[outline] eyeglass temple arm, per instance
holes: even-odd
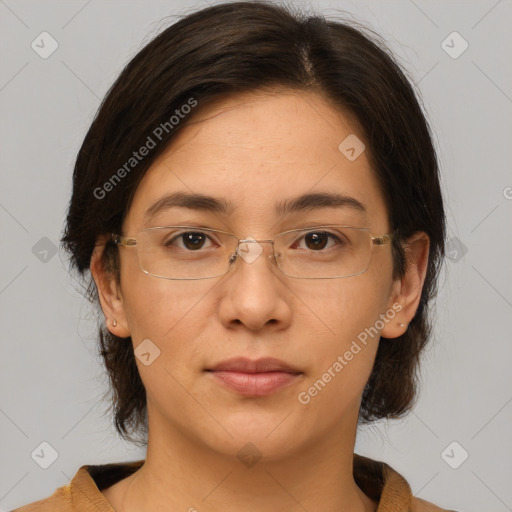
[[[119,245],[129,246],[133,246],[137,245],[137,243],[136,239],[128,237],[126,237],[112,233],[111,235],[111,239],[114,244]]]
[[[384,245],[390,242],[391,242],[392,238],[393,238],[393,234],[387,234],[379,237],[373,237],[372,235],[372,243],[376,245]]]

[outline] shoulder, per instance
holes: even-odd
[[[95,465],[87,465],[81,466],[68,485],[60,487],[49,497],[23,506],[10,512],[114,512],[109,503],[99,489],[104,489],[110,487],[120,480],[132,474],[143,465],[144,459],[136,461]]]
[[[57,489],[52,495],[47,498],[40,500],[34,502],[12,510],[11,512],[67,512],[73,510],[72,506],[70,490],[70,486],[66,485]]]
[[[374,460],[354,453],[354,478],[359,487],[371,498],[379,504],[378,512],[391,511],[426,512],[457,512],[438,507],[432,503],[416,497],[412,493],[410,486],[406,479],[392,467],[382,461]]]
[[[457,512],[455,511],[441,508],[433,504],[422,499],[413,497],[411,501],[411,512]]]

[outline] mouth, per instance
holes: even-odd
[[[231,390],[243,395],[256,397],[268,395],[291,385],[296,382],[303,373],[297,369],[279,360],[272,358],[266,358],[253,361],[246,358],[237,358],[222,362],[211,368],[204,370],[211,374],[213,379],[218,383]]]

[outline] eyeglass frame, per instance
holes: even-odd
[[[272,255],[268,257],[275,260],[278,268],[283,275],[296,279],[340,279],[348,277],[353,277],[365,273],[369,268],[373,252],[373,247],[386,245],[396,238],[396,230],[392,233],[377,236],[373,236],[369,228],[344,225],[333,225],[324,224],[316,226],[289,230],[276,234],[275,237],[294,232],[330,227],[347,228],[365,231],[369,234],[371,241],[370,256],[367,267],[363,270],[354,274],[350,274],[346,276],[320,277],[299,277],[286,274],[281,268],[275,254],[274,244],[275,239],[264,240],[246,239],[239,239],[236,234],[221,230],[196,226],[170,225],[172,226],[156,226],[145,228],[138,233],[155,229],[178,228],[184,228],[211,231],[226,234],[231,236],[238,240],[235,250],[230,256],[228,260],[228,267],[225,273],[214,276],[195,278],[182,278],[166,277],[153,274],[142,268],[138,251],[137,256],[139,267],[142,272],[153,277],[170,280],[194,280],[211,279],[217,277],[221,277],[229,273],[231,266],[240,255],[238,251],[241,243],[272,243]],[[116,246],[133,247],[138,247],[138,242],[135,237],[125,236],[111,233],[111,240]]]

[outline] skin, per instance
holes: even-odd
[[[395,338],[403,333],[418,307],[428,259],[428,236],[420,232],[409,238],[410,262],[404,279],[393,281],[391,246],[374,247],[368,271],[357,276],[343,279],[303,280],[284,276],[270,259],[262,256],[250,264],[240,259],[227,275],[212,279],[185,281],[166,280],[148,276],[139,269],[136,248],[120,247],[120,285],[101,268],[101,244],[95,249],[90,265],[109,330],[121,338],[131,336],[134,349],[148,337],[162,352],[149,367],[136,360],[147,393],[149,430],[146,462],[139,471],[102,492],[117,512],[166,510],[244,512],[323,510],[327,512],[374,512],[378,505],[363,493],[352,477],[352,463],[361,395],[371,371],[378,345],[377,335],[306,406],[298,402],[297,394],[308,389],[350,346],[355,337],[398,302],[403,308],[379,333],[386,338]],[[375,237],[391,232],[385,203],[365,151],[352,163],[337,148],[348,135],[358,133],[357,125],[317,94],[283,90],[238,95],[212,105],[186,126],[163,155],[153,164],[139,185],[123,226],[123,234],[135,237],[142,228],[142,216],[146,209],[166,193],[181,190],[223,197],[236,208],[230,216],[177,208],[153,219],[152,226],[196,222],[237,234],[241,238],[269,239],[282,231],[301,227],[304,219],[320,224],[339,219],[339,223],[368,228]],[[239,395],[216,382],[203,370],[233,356],[276,357],[300,369],[302,374],[293,384],[270,395],[258,398]],[[274,202],[315,191],[334,191],[355,197],[367,207],[366,217],[350,209],[324,208],[282,217],[274,215]],[[249,441],[263,454],[260,462],[247,468],[236,454]],[[269,255],[270,243],[261,245]]]

